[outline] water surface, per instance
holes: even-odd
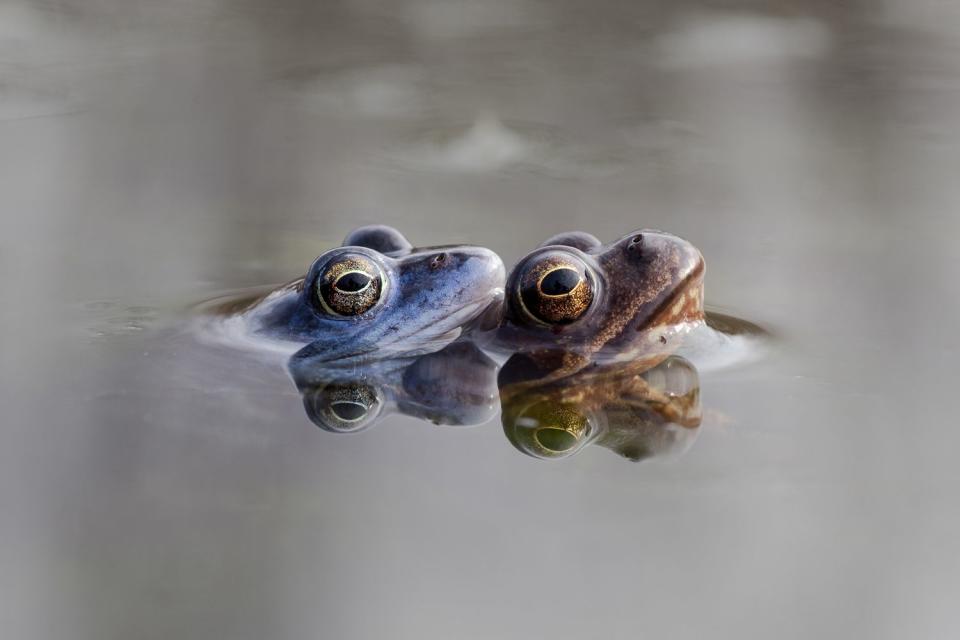
[[[5,634],[18,638],[669,638],[955,637],[960,548],[955,417],[960,211],[960,68],[957,11],[940,3],[897,0],[839,9],[834,3],[650,3],[434,2],[197,0],[136,4],[106,1],[9,3],[0,8],[0,295],[0,386],[5,440],[0,467]],[[777,347],[756,363],[700,374],[703,424],[684,455],[632,463],[596,446],[561,461],[536,461],[512,447],[496,417],[477,427],[441,427],[397,415],[355,436],[322,432],[308,420],[296,388],[277,360],[201,343],[189,329],[193,304],[228,291],[291,279],[362,222],[394,224],[419,245],[467,241],[496,249],[508,265],[549,235],[580,227],[608,241],[639,227],[661,228],[691,240],[705,255],[707,303],[773,331]]]

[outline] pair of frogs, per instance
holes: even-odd
[[[291,359],[291,369],[352,366],[359,362],[436,352],[467,332],[487,350],[523,357],[524,366],[556,378],[575,373],[590,364],[614,359],[645,360],[650,367],[666,357],[675,347],[676,338],[703,321],[703,257],[693,245],[677,237],[657,231],[637,231],[607,245],[587,233],[577,232],[554,236],[523,258],[507,277],[501,259],[491,250],[469,246],[414,248],[395,228],[371,225],[349,233],[342,246],[325,253],[315,261],[305,276],[249,303],[241,312],[249,331],[258,337],[301,345]]]
[[[364,430],[391,410],[439,424],[479,424],[491,419],[499,398],[505,435],[516,448],[537,458],[564,458],[595,442],[633,460],[661,454],[691,440],[700,422],[699,386],[694,365],[672,354],[681,335],[703,324],[703,258],[698,250],[681,238],[655,231],[634,232],[608,245],[581,231],[555,236],[521,259],[507,278],[501,258],[487,249],[465,245],[416,249],[395,229],[376,225],[351,232],[341,246],[318,257],[304,278],[226,309],[254,336],[290,346],[289,371],[301,392],[309,419],[328,432],[349,433]],[[493,355],[509,356],[498,372],[498,366],[477,344]]]

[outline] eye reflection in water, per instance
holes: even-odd
[[[302,396],[305,411],[310,420],[322,429],[337,433],[355,433],[369,428],[391,413],[410,416],[439,425],[475,425],[487,422],[495,416],[497,399],[496,364],[470,341],[457,341],[437,352],[421,356],[375,361],[345,368],[322,367],[308,359],[291,359],[288,368]]]
[[[308,359],[291,359],[288,367],[301,393],[306,416],[321,429],[336,433],[356,433],[369,428],[391,414],[399,413],[439,425],[479,425],[494,417],[499,396],[503,429],[508,440],[519,451],[543,460],[568,458],[593,443],[634,461],[684,452],[697,437],[701,420],[698,372],[692,364],[680,356],[670,356],[652,368],[640,361],[591,367],[556,381],[522,354],[512,356],[498,373],[496,363],[470,341],[458,341],[435,353],[420,356],[376,361],[344,368],[323,367]]]
[[[508,440],[520,451],[536,458],[550,460],[570,457],[591,444],[597,444],[633,461],[679,453],[687,449],[698,434],[701,417],[698,374],[691,362],[677,356],[671,356],[654,367],[645,369],[638,363],[624,363],[590,368],[556,381],[542,382],[530,375],[530,369],[520,356],[513,356],[504,366],[499,378],[503,428]]]

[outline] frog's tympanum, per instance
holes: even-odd
[[[319,255],[305,276],[253,301],[239,310],[247,331],[260,338],[309,346],[302,356],[313,362],[348,364],[361,359],[430,353],[450,343],[473,324],[488,316],[491,308],[499,318],[505,274],[501,259],[490,250],[471,246],[447,246],[416,249],[397,231],[387,226],[362,227],[348,235],[342,246]]]
[[[680,452],[688,448],[696,436],[701,419],[697,370],[687,360],[671,355],[653,368],[645,370],[636,363],[619,363],[587,368],[571,376],[545,383],[527,378],[528,366],[516,361],[528,356],[515,354],[504,366],[499,377],[503,425],[506,436],[517,449],[535,458],[554,459],[569,457],[590,444],[602,446],[634,461]]]
[[[391,413],[411,416],[440,425],[473,425],[485,423],[495,415],[497,401],[496,364],[468,340],[459,340],[434,353],[421,356],[371,361],[350,368],[321,366],[318,362],[300,358],[291,359],[288,368],[301,393],[305,410],[311,421],[324,430],[340,433],[351,433],[364,430]]]
[[[605,246],[590,234],[576,232],[555,236],[519,261],[508,278],[504,315],[491,346],[502,351],[527,353],[538,368],[555,376],[572,374],[588,364],[607,361],[645,359],[645,366],[652,366],[674,351],[681,336],[703,322],[703,286],[704,262],[701,254],[693,245],[675,236],[656,231],[642,229]]]

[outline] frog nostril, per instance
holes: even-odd
[[[447,258],[446,253],[439,253],[432,258],[430,262],[430,269],[436,269],[442,266],[446,262]]]
[[[629,241],[626,249],[632,253],[639,253],[642,248],[644,238],[642,234],[635,234]]]

